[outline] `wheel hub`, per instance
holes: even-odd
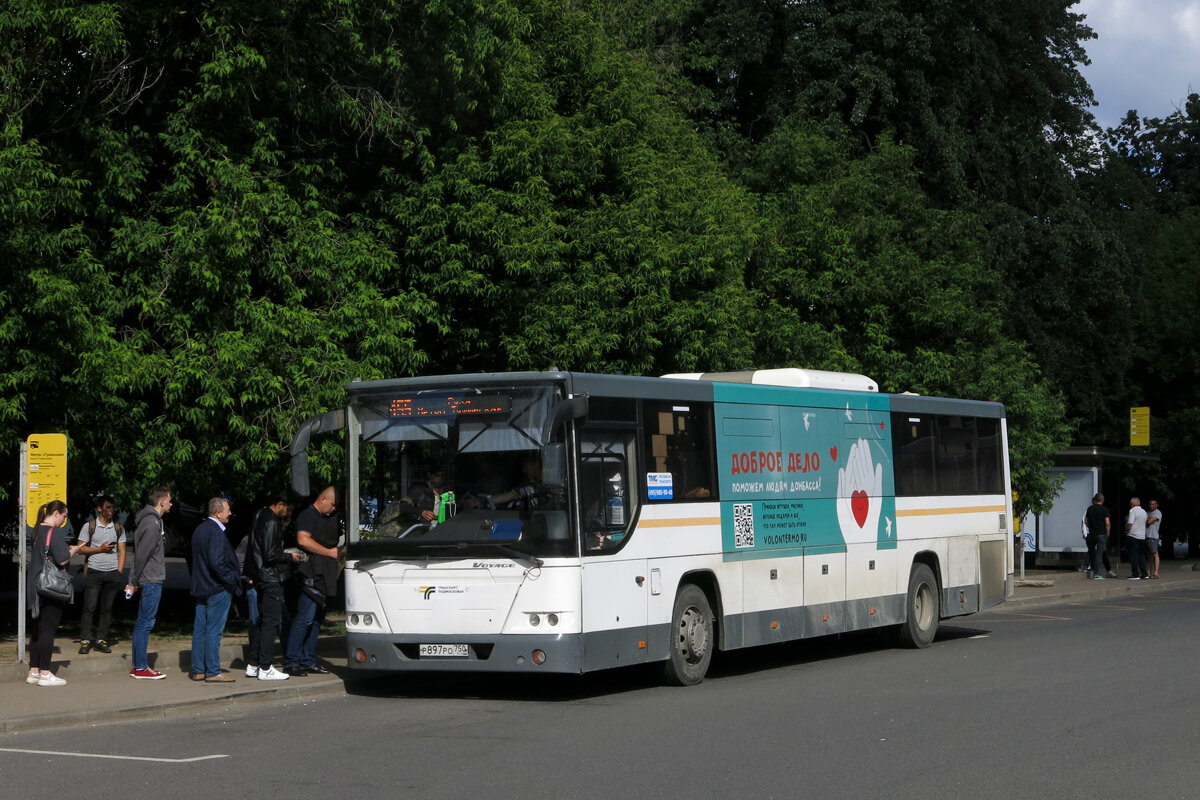
[[[708,629],[703,615],[695,608],[689,608],[682,616],[680,644],[681,651],[689,662],[696,662],[702,659],[708,649],[709,635]]]

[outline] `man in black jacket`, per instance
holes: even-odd
[[[290,578],[292,562],[299,559],[299,554],[284,552],[283,529],[292,510],[286,495],[280,494],[272,498],[271,503],[257,511],[253,522],[246,554],[245,572],[258,594],[259,613],[255,630],[251,632],[246,673],[246,677],[256,677],[260,680],[282,680],[290,677],[286,672],[276,669],[272,663],[276,633],[280,626],[284,601],[283,583]]]

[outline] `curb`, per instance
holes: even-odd
[[[1045,594],[1019,598],[1014,596],[990,610],[1002,611],[1008,608],[1034,609],[1080,602],[1093,602],[1165,592],[1179,589],[1178,582],[1172,581],[1139,581],[1135,584],[1118,578],[1106,580],[1103,585],[1084,589],[1066,589],[1056,594],[1049,591]]]

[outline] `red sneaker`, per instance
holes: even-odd
[[[144,679],[155,680],[162,679],[166,677],[164,673],[155,670],[147,667],[148,668],[136,669],[131,669],[130,676],[136,679]]]

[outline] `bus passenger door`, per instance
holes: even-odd
[[[577,475],[582,527],[583,579],[582,619],[584,670],[640,663],[646,659],[648,604],[651,582],[646,559],[626,554],[638,513],[636,470],[637,459],[635,429],[613,425],[585,427],[581,432]]]

